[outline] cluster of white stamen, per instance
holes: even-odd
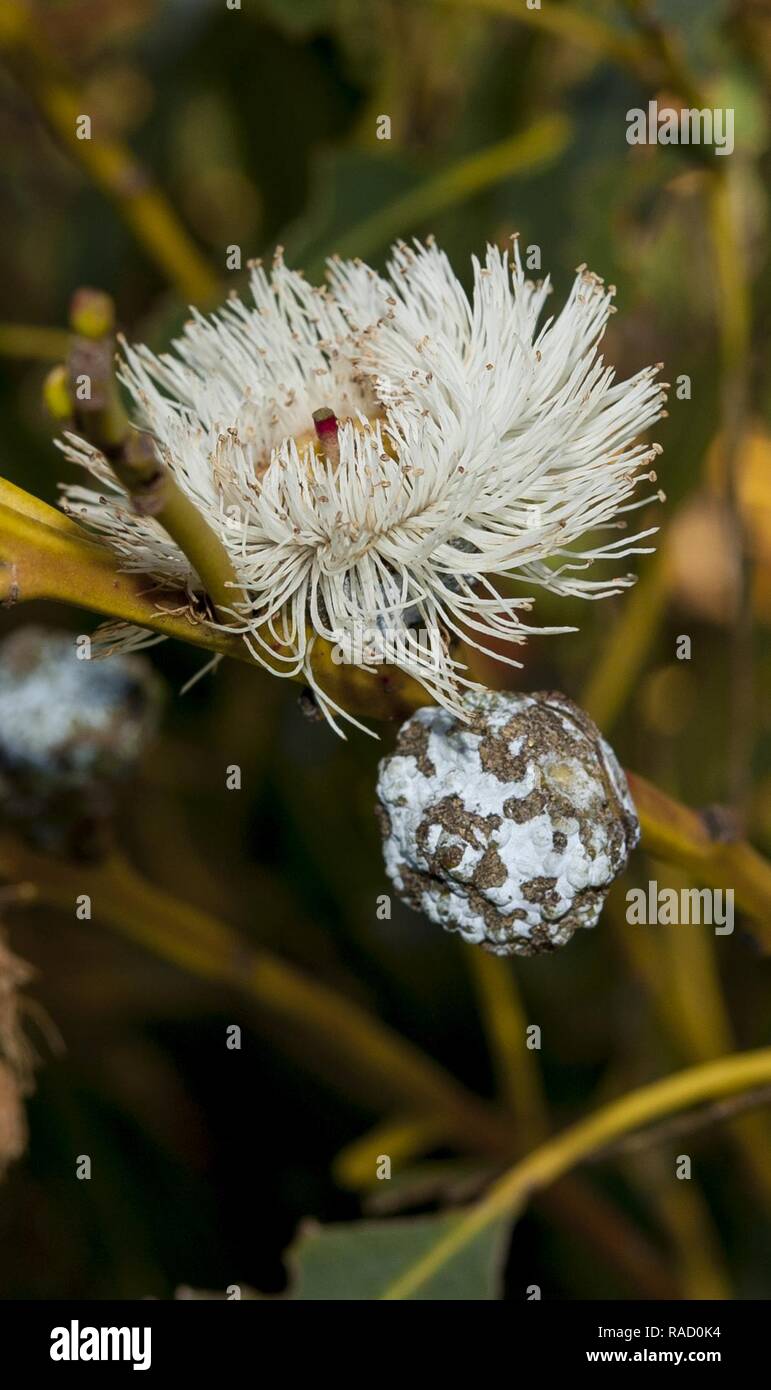
[[[124,345],[123,380],[135,403],[137,424],[154,435],[161,458],[222,539],[238,579],[228,624],[241,633],[256,659],[288,676],[304,674],[330,719],[337,706],[316,684],[310,663],[317,638],[335,643],[343,657],[361,663],[361,632],[382,631],[384,646],[442,704],[457,711],[466,679],[449,646],[455,636],[483,650],[492,638],[521,644],[534,629],[522,620],[534,601],[499,591],[498,581],[520,580],[566,595],[601,598],[633,582],[627,573],[596,581],[582,576],[591,563],[635,554],[651,530],[598,545],[596,531],[625,525],[618,517],[650,500],[632,497],[659,448],[634,442],[662,415],[664,396],[653,367],[619,383],[597,350],[612,309],[612,290],[582,267],[562,312],[538,326],[550,285],[526,281],[519,257],[489,246],[484,265],[476,260],[470,298],[436,245],[396,246],[385,279],[361,262],[330,262],[328,288],[311,287],[278,257],[269,274],[258,263],[252,270],[253,308],[234,297],[210,319],[196,313],[169,355]],[[137,515],[102,455],[70,435],[63,450],[99,478],[100,492],[68,486],[63,505],[110,543],[126,567],[191,590],[201,587],[186,558],[154,519]],[[338,417],[337,448],[325,452],[313,430],[313,413],[326,408]]]

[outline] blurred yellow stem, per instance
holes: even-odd
[[[630,791],[638,813],[642,834],[642,846],[648,853],[693,872],[697,879],[708,886],[734,890],[736,904],[754,919],[756,931],[766,950],[771,949],[771,864],[745,841],[723,841],[713,837],[704,818],[696,812],[670,797],[639,775],[627,772]]]
[[[474,947],[464,947],[464,954],[478,994],[480,1011],[497,1078],[500,1097],[512,1114],[517,1149],[524,1150],[536,1143],[548,1132],[547,1110],[535,1056],[526,1046],[526,1021],[511,963]],[[433,1125],[405,1118],[390,1123],[345,1149],[338,1157],[337,1166],[346,1179],[346,1186],[371,1186],[374,1169],[373,1157],[379,1152],[397,1152],[402,1160],[416,1159],[445,1135]]]
[[[638,583],[624,598],[621,615],[610,631],[603,627],[602,647],[580,700],[582,706],[605,732],[609,732],[626,704],[627,698],[645,664],[660,624],[668,596],[668,572],[665,547],[649,559]]]
[[[8,835],[0,841],[0,872],[7,880],[34,883],[42,901],[73,912],[77,896],[86,892],[91,899],[93,916],[151,952],[196,975],[246,993],[259,1007],[260,1017],[269,1022],[280,1021],[284,1033],[290,1032],[304,1059],[328,1074],[338,1075],[341,1068],[365,1078],[359,1093],[377,1109],[411,1106],[429,1119],[434,1118],[461,1147],[499,1156],[513,1152],[512,1123],[467,1092],[433,1062],[354,1003],[262,949],[250,947],[228,925],[148,884],[118,852],[98,864],[74,864],[34,853]]]
[[[657,18],[646,0],[626,0],[626,6],[639,32],[624,35],[597,18],[565,4],[531,8],[517,0],[433,0],[440,5],[503,16],[593,50],[601,56],[633,70],[653,91],[664,81],[691,106],[700,109],[711,105],[684,60],[677,38]],[[722,413],[729,477],[732,473],[747,409],[747,370],[750,343],[751,305],[747,266],[732,199],[733,178],[718,160],[709,169],[707,184],[707,213],[712,242],[718,294],[718,328],[724,372]],[[584,706],[603,728],[610,728],[624,704],[638,674],[644,667],[664,614],[667,593],[665,556],[650,562],[593,672],[584,694]],[[749,607],[745,595],[736,625],[734,660],[737,675],[734,682],[730,739],[734,798],[739,803],[746,797],[746,772],[751,723],[751,654],[747,628]],[[734,480],[731,499],[740,543],[744,536],[736,506]],[[745,591],[747,577],[745,564],[743,572]]]
[[[147,883],[125,859],[115,853],[108,861],[90,865],[69,863],[32,852],[8,834],[0,840],[0,877],[34,886],[39,900],[70,912],[79,894],[88,892],[97,921],[101,920],[151,953],[207,981],[215,981],[249,996],[257,1005],[263,1026],[277,1028],[285,1049],[296,1052],[303,1063],[339,1083],[346,1076],[364,1104],[405,1114],[405,1123],[396,1137],[403,1159],[438,1139],[453,1143],[460,1151],[507,1159],[516,1151],[517,1137],[511,1117],[499,1113],[457,1084],[442,1068],[363,1009],[263,949],[250,947],[227,925]],[[607,1200],[576,1180],[565,1180],[543,1198],[552,1219],[571,1228],[625,1271],[641,1295],[668,1298],[676,1293],[657,1255]],[[359,1155],[359,1172],[366,1141]]]
[[[434,4],[509,18],[526,26],[588,49],[639,74],[646,69],[646,49],[637,36],[617,30],[600,19],[565,4],[557,4],[550,0],[540,8],[531,8],[522,0],[434,0]]]
[[[730,795],[734,805],[743,809],[749,798],[753,744],[754,696],[751,576],[746,520],[739,499],[739,464],[743,440],[747,430],[750,404],[751,297],[747,268],[746,238],[742,232],[740,209],[741,199],[733,172],[721,169],[709,182],[708,208],[717,276],[722,367],[721,398],[721,441],[725,504],[729,516],[738,560],[739,585],[734,614],[730,660],[732,679],[730,685],[728,748]]]
[[[21,324],[0,324],[0,356],[23,359],[48,361],[55,362],[64,358],[68,351],[70,336],[67,330],[42,326]]]
[[[709,1299],[727,1300],[732,1297],[722,1252],[710,1209],[699,1186],[693,1181],[681,1181],[676,1178],[671,1154],[662,1151],[636,1156],[631,1165],[637,1187],[645,1192],[668,1233],[674,1248],[683,1298],[696,1300]]]
[[[730,1052],[736,1045],[729,1015],[724,1000],[715,958],[714,939],[700,926],[660,925],[655,928],[656,944],[645,930],[626,923],[619,894],[615,893],[610,913],[625,948],[645,980],[665,1028],[685,1061],[695,1063],[713,1060]],[[737,1144],[746,1170],[767,1203],[771,1200],[771,1130],[766,1116],[748,1114],[729,1123],[726,1132]],[[659,885],[679,889],[690,886],[684,873],[675,866],[657,865],[655,860],[651,867]]]
[[[464,951],[478,993],[480,1009],[499,1085],[500,1094],[516,1119],[521,1148],[525,1149],[537,1143],[548,1131],[547,1115],[536,1053],[527,1047],[526,1033],[527,1023],[511,961],[498,957],[472,946]]]
[[[468,1210],[448,1236],[438,1241],[435,1247],[389,1287],[383,1297],[388,1300],[410,1299],[451,1259],[486,1228],[505,1217],[515,1218],[534,1191],[550,1184],[604,1146],[663,1117],[705,1102],[736,1094],[771,1081],[771,1048],[731,1056],[672,1075],[639,1089],[615,1101],[550,1140],[510,1170],[481,1201]]]
[[[405,235],[418,224],[441,213],[511,175],[531,170],[559,157],[567,146],[570,134],[570,124],[564,116],[557,114],[541,117],[525,130],[470,155],[440,173],[421,182],[418,187],[400,197],[350,229],[335,245],[335,250],[341,257],[364,256],[380,248],[395,237]],[[309,268],[311,278],[323,270],[322,264]]]
[[[724,365],[729,371],[745,364],[749,353],[751,320],[750,295],[734,199],[734,182],[730,173],[720,168],[713,173],[708,184],[708,209],[717,278],[720,332]]]
[[[84,96],[79,93],[31,8],[22,0],[4,0],[0,22],[0,50],[25,91],[31,94],[55,135],[97,186],[115,202],[119,212],[142,246],[184,297],[199,304],[215,302],[220,293],[218,280],[180,222],[163,193],[153,185],[129,149],[121,141],[108,137],[94,117],[89,137],[78,138],[78,121],[89,114]]]
[[[430,1118],[405,1116],[401,1118],[387,1120],[342,1149],[336,1157],[333,1166],[333,1174],[337,1182],[348,1190],[365,1192],[374,1186],[377,1180],[377,1163],[380,1156],[387,1155],[393,1165],[400,1164],[405,1165],[447,1139],[446,1131],[442,1123]]]

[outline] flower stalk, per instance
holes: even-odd
[[[131,497],[137,515],[155,518],[185,555],[201,581],[206,594],[223,620],[227,619],[238,596],[238,580],[226,551],[213,529],[175,481],[170,471],[158,458],[149,435],[134,432],[125,436],[121,447],[111,461],[116,475]]]
[[[137,516],[154,519],[185,555],[220,618],[226,618],[237,596],[238,581],[226,550],[210,524],[177,483],[170,469],[163,463],[151,435],[133,427],[123,405],[113,364],[115,353],[115,313],[112,298],[100,291],[84,288],[76,293],[71,303],[70,321],[73,332],[65,366],[53,368],[45,381],[44,396],[51,415],[60,422],[67,417],[94,449],[99,451],[128,494]]]

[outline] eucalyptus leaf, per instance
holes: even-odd
[[[461,1211],[387,1221],[366,1221],[325,1226],[306,1225],[287,1256],[294,1278],[288,1297],[299,1301],[322,1300],[378,1300],[384,1298],[407,1272],[428,1257],[434,1248],[449,1237],[464,1215]],[[469,1242],[422,1284],[416,1299],[479,1301],[498,1300],[501,1296],[501,1278],[511,1220],[507,1218],[488,1227],[480,1236]]]

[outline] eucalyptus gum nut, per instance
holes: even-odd
[[[566,697],[557,693],[518,694],[483,692],[465,697],[466,722],[437,707],[420,710],[401,728],[395,753],[381,761],[377,786],[386,868],[401,898],[436,923],[497,954],[536,954],[565,944],[579,927],[595,926],[609,889],[639,838],[639,824],[623,773],[612,751],[588,716]]]
[[[55,852],[69,853],[92,847],[113,811],[116,786],[131,774],[156,727],[161,699],[161,684],[144,658],[117,656],[105,662],[77,655],[75,637],[38,628],[21,628],[0,645],[0,812],[29,842]]]

